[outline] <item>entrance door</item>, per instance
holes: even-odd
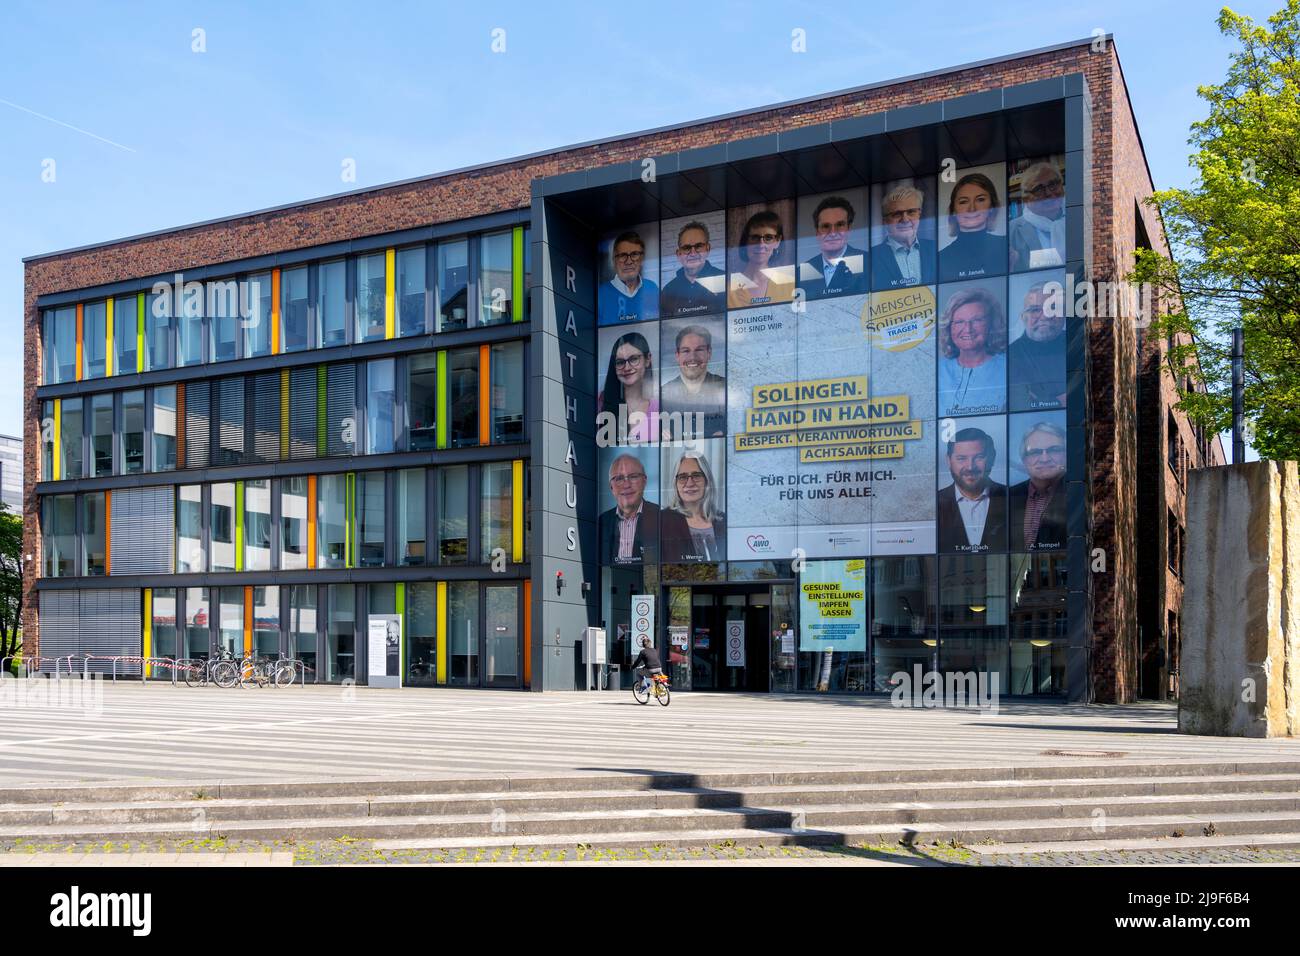
[[[699,690],[731,690],[745,692],[765,692],[769,690],[770,615],[769,587],[735,585],[727,587],[693,587],[690,641],[691,655],[691,688]]]
[[[499,687],[520,687],[520,666],[521,630],[519,588],[517,584],[504,585],[488,585],[484,587],[485,625],[482,634],[482,647],[480,657],[483,662],[482,675],[482,686]]]

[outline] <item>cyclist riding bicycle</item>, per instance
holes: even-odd
[[[661,660],[657,651],[652,645],[649,637],[643,636],[640,641],[641,650],[633,664],[634,679],[638,682],[651,680],[653,676],[663,673]]]

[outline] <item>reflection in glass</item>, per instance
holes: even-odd
[[[438,247],[438,331],[462,329],[467,326],[468,241],[463,239],[453,241],[439,242]]]
[[[406,585],[406,663],[403,683],[412,686],[434,686],[437,678],[436,594],[438,585],[432,582],[411,582]]]
[[[463,686],[477,686],[479,682],[478,649],[479,585],[475,582],[447,582],[447,617],[450,672],[450,684]]]
[[[192,587],[185,590],[185,656],[192,659],[205,660],[211,655],[210,589],[205,587]]]
[[[355,585],[351,584],[326,585],[327,597],[326,634],[326,672],[324,678],[325,682],[336,683],[355,676],[355,654],[356,632],[355,609]]]
[[[1011,685],[1003,691],[1014,695],[1061,694],[1066,693],[1065,664],[1068,643],[1067,620],[1067,578],[1068,556],[1064,552],[1011,555],[1011,587],[1010,648]]]
[[[937,609],[935,605],[935,558],[930,556],[876,558],[872,560],[872,591],[870,600],[873,691],[889,692],[900,682],[896,675],[903,672],[915,687],[917,679],[916,667],[920,665],[922,675],[936,667]]]
[[[985,673],[998,676],[999,693],[1008,689],[1007,598],[1007,555],[940,555],[939,560],[939,611],[940,627],[939,668],[946,673]]]

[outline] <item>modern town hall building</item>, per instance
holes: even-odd
[[[568,690],[584,685],[584,631],[604,627],[606,659],[627,668],[642,635],[656,642],[677,690],[882,694],[928,670],[996,675],[1001,694],[1106,702],[1167,695],[1176,682],[1186,470],[1223,461],[1216,441],[1190,428],[1158,363],[1169,344],[1145,333],[1141,300],[1101,293],[1124,278],[1136,247],[1165,248],[1158,218],[1142,201],[1154,190],[1114,44],[1100,38],[32,258],[25,260],[25,652],[49,671],[58,657],[201,659],[224,652],[299,658],[309,681],[428,688],[459,686]]]

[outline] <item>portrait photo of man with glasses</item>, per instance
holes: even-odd
[[[798,204],[800,217],[798,286],[809,300],[832,296],[861,294],[867,291],[866,256],[865,250],[853,244],[852,238],[862,242],[863,223],[859,221],[858,210],[864,208],[863,190],[846,190],[841,194],[801,197]]]
[[[1061,165],[1051,160],[1034,161],[1018,176],[1018,193],[1013,192],[1012,199],[1019,202],[1020,214],[1011,220],[1008,229],[1011,271],[1016,272],[1065,265],[1065,188]]]
[[[665,221],[663,225],[663,245],[662,256],[665,282],[660,299],[661,314],[666,318],[717,313],[725,311],[725,274],[722,253],[723,213],[717,211],[697,216]],[[676,263],[675,270],[670,275],[671,263]],[[715,249],[714,236],[719,238]]]
[[[1008,357],[1010,376],[1010,411],[1059,408],[1065,405],[1067,384],[1066,361],[1066,304],[1064,300],[1065,272],[1057,271],[1014,276],[1010,280],[1010,300],[1013,319]]]
[[[598,525],[600,561],[604,565],[636,565],[657,559],[660,508],[646,497],[647,488],[657,488],[659,447],[645,449],[606,449],[601,459],[609,461],[604,471],[608,493],[615,504],[600,515]]]
[[[608,259],[602,263],[602,281],[598,293],[598,323],[602,325],[630,323],[656,319],[659,314],[659,286],[650,277],[658,273],[658,263],[652,257],[658,242],[658,227],[651,224],[619,232],[608,246]]]
[[[879,219],[877,230],[880,240],[871,249],[872,287],[877,291],[921,285],[932,285],[936,280],[936,264],[937,246],[934,236],[934,204],[932,198],[933,180],[909,180],[887,183],[877,187],[879,198],[876,203]]]
[[[1026,480],[1013,485],[1009,489],[1011,550],[1016,551],[1060,550],[1066,547],[1067,504],[1065,483],[1067,446],[1062,414],[1058,413],[1043,421],[1041,416],[1011,416],[1011,434],[1013,441],[1019,429],[1025,429],[1018,443],[1020,468],[1027,476]]]

